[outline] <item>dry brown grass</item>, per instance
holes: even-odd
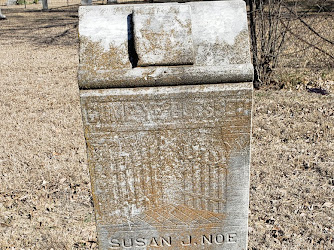
[[[279,249],[333,249],[334,245],[333,234],[333,221],[334,217],[333,202],[334,172],[334,118],[333,95],[323,96],[314,93],[290,91],[256,91],[255,96],[253,127],[252,162],[252,172],[250,194],[250,236],[249,247],[256,249],[274,248]]]
[[[75,8],[61,9],[45,13],[38,11],[24,11],[14,8],[2,10],[9,20],[0,21],[0,81],[1,85],[0,98],[0,196],[0,248],[12,247],[30,249],[87,249],[96,247],[95,226],[80,111],[77,81],[78,50],[77,37],[77,12]],[[250,197],[249,244],[250,249],[334,249],[333,224],[334,214],[333,199],[334,177],[333,167],[334,163],[334,119],[333,94],[323,96],[305,91],[284,91],[255,91],[254,103],[252,156]]]
[[[8,20],[1,22],[0,79],[1,85],[0,100],[1,126],[0,175],[0,247],[8,247],[46,249],[63,249],[78,246],[90,246],[95,240],[95,230],[93,210],[91,203],[89,179],[85,151],[85,145],[83,136],[77,83],[76,82],[78,58],[77,52],[76,11],[43,13],[39,12],[22,12],[14,10],[7,12]]]

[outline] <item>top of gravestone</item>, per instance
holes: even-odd
[[[183,65],[192,64],[194,63],[194,59],[191,22],[191,10],[189,5],[149,5],[136,9],[133,14],[133,29],[135,50],[138,56],[138,61],[137,66],[152,66]]]
[[[244,1],[213,1],[211,2],[165,3],[157,4],[93,6],[80,7],[79,12],[80,59],[79,72],[79,86],[84,89],[97,88],[151,86],[196,84],[253,81],[253,68],[251,64],[246,10]]]

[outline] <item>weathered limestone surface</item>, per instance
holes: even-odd
[[[244,1],[233,1],[192,2],[181,4],[173,3],[129,5],[119,5],[84,7],[79,8],[80,59],[79,74],[79,88],[96,88],[177,85],[253,81],[253,68],[251,64],[246,10]],[[161,10],[166,9],[174,9],[174,14],[169,17],[169,24],[176,24],[182,16],[183,22],[176,29],[173,25],[165,25],[161,34],[159,40],[149,39],[141,40],[142,37],[147,37],[149,31],[139,30],[145,20],[145,16],[153,7]],[[146,52],[153,51],[158,47],[161,53],[174,55],[170,57],[176,59],[175,55],[181,51],[190,51],[189,53],[183,53],[174,63],[167,57],[161,61],[150,57],[145,61],[143,57],[147,56]],[[166,45],[164,53],[161,46],[170,40],[172,30],[176,30],[175,42],[179,46]],[[150,27],[155,30],[159,27],[158,12],[151,16],[153,23]],[[180,30],[185,30],[185,34],[191,34],[183,43],[179,42],[182,37]],[[186,27],[189,22],[189,14],[191,18],[191,27]],[[152,43],[147,47],[143,47],[147,42]],[[152,63],[156,66],[144,67]],[[193,53],[191,53],[191,40]]]
[[[247,231],[250,137],[252,92],[252,83],[230,84],[147,88],[96,90],[81,91],[81,101],[90,168],[100,247],[104,249],[122,247],[129,245],[147,247],[156,240],[160,246],[168,244],[160,241],[165,238],[176,250],[186,245],[191,235],[193,249],[241,249],[246,247]]]
[[[194,57],[191,26],[190,5],[162,5],[156,6],[150,6],[144,6],[135,10],[133,15],[135,48],[138,55],[138,66],[177,65],[193,64]]]
[[[234,1],[132,5],[81,7],[79,28],[80,38],[80,55],[79,78],[80,96],[97,225],[99,245],[100,249],[239,249],[247,249],[247,232],[252,88],[253,71],[250,59],[245,3],[241,1]]]

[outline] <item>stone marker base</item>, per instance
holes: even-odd
[[[100,249],[149,249],[157,247],[169,249],[246,249],[247,238],[248,197],[252,92],[252,83],[243,83],[163,87],[151,87],[93,90],[81,90],[80,94],[95,210],[96,215]]]

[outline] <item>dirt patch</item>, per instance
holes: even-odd
[[[0,98],[0,219],[0,247],[51,249],[96,248],[96,237],[94,216],[90,192],[90,186],[81,118],[77,81],[78,52],[77,33],[77,8],[73,7],[44,12],[31,9],[26,11],[12,7],[1,9],[8,19],[0,22],[0,81],[1,85]],[[254,93],[254,105],[249,227],[249,249],[334,249],[333,230],[334,144],[334,94],[322,95],[305,91],[296,92],[264,90]]]

